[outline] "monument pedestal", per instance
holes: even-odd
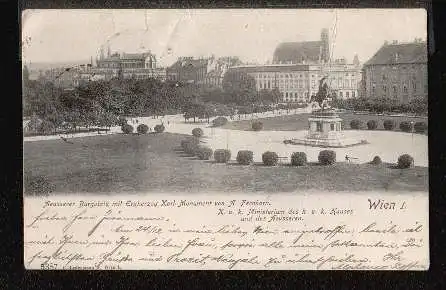
[[[323,147],[346,147],[366,143],[366,141],[356,137],[345,137],[342,131],[342,119],[332,110],[323,110],[319,111],[313,112],[312,116],[308,119],[309,123],[309,127],[308,134],[303,138],[290,140],[286,143],[301,145]]]

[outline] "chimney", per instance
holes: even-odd
[[[392,44],[395,44],[393,45],[398,44],[398,41],[397,40],[393,40]]]

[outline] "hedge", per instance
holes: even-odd
[[[132,133],[134,129],[133,126],[132,126],[129,124],[123,124],[125,125],[121,126],[121,129],[123,133],[128,134]]]
[[[192,134],[193,136],[198,138],[203,136],[204,133],[202,129],[200,128],[195,128],[192,130]]]
[[[330,165],[336,162],[336,152],[331,150],[321,150],[318,157],[319,164],[320,163],[323,165]]]
[[[414,162],[414,161],[413,157],[408,154],[404,154],[400,156],[399,157],[397,163],[398,164],[398,168],[404,169],[405,168],[409,168],[413,166]]]
[[[278,161],[278,157],[277,153],[269,151],[267,151],[262,154],[262,160],[264,165],[269,166],[273,166],[277,165]]]
[[[413,127],[413,124],[412,123],[407,121],[404,121],[400,123],[399,127],[401,131],[407,132],[411,132]]]
[[[353,129],[361,129],[362,125],[362,121],[357,119],[353,120],[350,123],[350,128]]]
[[[373,130],[377,129],[378,125],[378,122],[375,120],[369,120],[367,123],[368,130]]]
[[[216,127],[225,125],[228,121],[227,118],[223,117],[218,117],[211,122],[214,124],[212,125]]]
[[[417,122],[414,124],[414,128],[415,132],[420,133],[424,133],[428,128],[427,123],[423,122]]]
[[[218,149],[214,151],[214,158],[216,162],[221,163],[226,163],[230,160],[231,156],[231,151],[226,149]]]
[[[162,125],[157,125],[154,127],[154,131],[158,133],[160,133],[164,132],[165,128],[164,125],[160,124]]]
[[[204,146],[197,146],[195,153],[200,160],[209,160],[213,153],[213,151],[211,148]]]
[[[252,129],[255,131],[259,131],[263,129],[263,123],[259,121],[256,121],[252,123]]]
[[[306,164],[307,162],[307,157],[305,152],[293,152],[291,156],[291,165],[294,166],[302,166]]]
[[[185,153],[191,155],[195,155],[198,148],[198,144],[199,144],[198,140],[194,138],[190,138],[192,139],[183,140],[181,143],[181,145]]]
[[[141,134],[145,134],[147,133],[149,128],[148,126],[144,124],[141,124],[137,126],[137,132]]]
[[[382,161],[380,157],[379,156],[375,156],[371,162],[370,163],[374,165],[378,165],[382,164]]]
[[[386,120],[383,122],[383,126],[385,130],[392,130],[394,129],[396,125],[395,121],[391,120]]]
[[[253,161],[253,152],[248,150],[239,150],[236,159],[238,163],[244,165],[248,165],[252,163]]]

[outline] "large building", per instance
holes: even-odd
[[[358,97],[358,93],[361,81],[361,72],[359,64],[348,64],[342,61],[338,61],[333,63],[324,65],[322,64],[278,64],[255,66],[239,66],[230,68],[229,70],[247,74],[254,78],[256,85],[258,91],[266,89],[267,90],[278,89],[282,95],[282,102],[309,102],[311,97],[316,94],[319,88],[319,82],[323,77],[327,77],[326,81],[330,88],[331,92],[340,98],[353,98]]]
[[[225,74],[230,67],[241,65],[242,63],[238,57],[224,57],[216,58],[213,56],[207,60],[207,73],[204,80],[204,84],[210,86],[222,88],[223,80]]]
[[[192,57],[179,57],[177,61],[169,67],[167,69],[167,79],[173,81],[178,81],[183,82],[200,84],[204,83],[205,78],[207,74],[207,68],[208,60],[204,58],[195,59]]]
[[[259,91],[265,89],[267,90],[278,89],[282,95],[282,102],[309,102],[312,96],[316,94],[319,88],[319,83],[321,79],[325,77],[331,93],[330,94],[342,99],[359,97],[362,75],[360,62],[356,55],[350,64],[344,59],[331,60],[330,55],[328,29],[321,30],[321,37],[319,41],[299,42],[292,42],[282,43],[278,45],[274,52],[273,59],[273,64],[269,65],[239,66],[229,68],[233,72],[246,73],[254,78],[256,83],[256,89]]]
[[[364,73],[365,95],[369,98],[376,98],[381,97],[397,99],[403,102],[408,102],[415,98],[422,98],[427,96],[428,92],[427,61],[427,43],[417,39],[411,43],[397,43],[395,40],[392,44],[385,43],[370,60],[364,64]]]

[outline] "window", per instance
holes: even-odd
[[[317,125],[317,130],[318,132],[322,132],[322,122],[318,122],[316,123]]]
[[[346,98],[349,98],[349,92],[346,92]]]
[[[355,92],[353,90],[352,94],[352,98],[355,98]]]
[[[372,87],[372,94],[374,95],[376,90],[376,86],[373,82]]]
[[[408,93],[408,90],[406,85],[404,85],[403,88],[403,93],[406,94]]]
[[[288,98],[288,92],[286,92],[286,98]]]
[[[330,126],[331,131],[334,131],[335,129],[335,124],[331,123]]]
[[[341,92],[343,91],[339,92],[340,97],[342,98],[343,96],[343,92]]]
[[[413,91],[416,91],[417,86],[415,81],[412,81],[412,85]]]
[[[388,92],[387,91],[387,86],[384,85],[383,88],[382,88],[384,93]]]
[[[270,81],[268,81],[268,89],[270,89],[271,88]]]
[[[398,93],[397,87],[395,84],[393,87],[393,95],[395,99],[397,96],[397,91]]]
[[[387,77],[384,73],[382,76],[382,80],[384,81],[388,78]]]

